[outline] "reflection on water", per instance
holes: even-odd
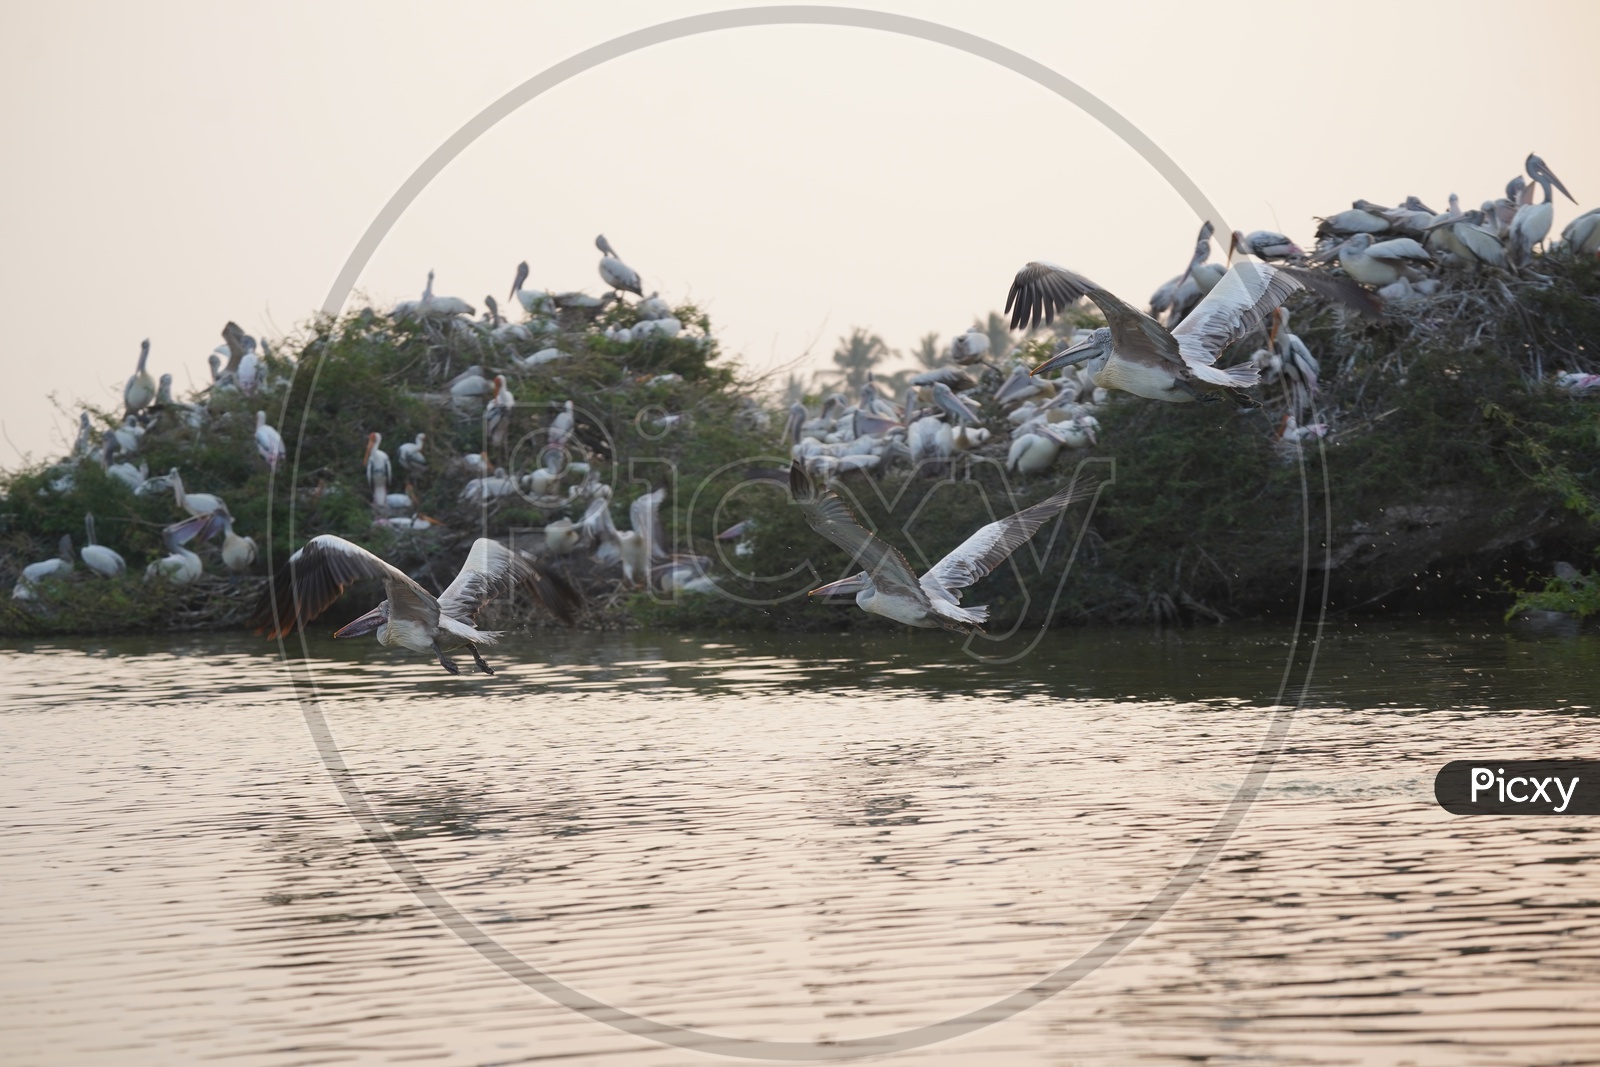
[[[498,676],[458,678],[373,644],[312,639],[309,664],[332,732],[372,810],[453,905],[522,957],[597,998],[673,1023],[749,1038],[810,1041],[868,1036],[937,1021],[1005,996],[1078,956],[1135,912],[1184,861],[1227,803],[1260,743],[1287,675],[1293,700],[1312,652],[1278,629],[1231,626],[1213,630],[1063,632],[1015,665],[974,664],[947,637],[570,635],[511,638],[497,651]],[[0,1050],[24,1063],[328,1062],[705,1062],[578,1018],[508,979],[441,928],[362,838],[324,773],[282,666],[254,639],[219,637],[44,642],[0,650],[0,705],[7,752],[0,862],[6,872]],[[1338,627],[1327,633],[1282,758],[1223,856],[1157,926],[1120,958],[1052,1001],[1000,1025],[892,1062],[1100,1064],[1207,1062],[1463,1064],[1589,1062],[1600,1047],[1600,900],[1591,827],[1581,820],[1452,818],[1431,802],[1432,773],[1451,758],[1589,753],[1600,637],[1521,641],[1484,624]]]

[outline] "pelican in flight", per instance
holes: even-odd
[[[1072,484],[1047,499],[1009,517],[983,526],[918,578],[903,554],[862,527],[835,492],[819,489],[802,464],[794,463],[790,470],[790,492],[812,530],[849,552],[866,570],[813,590],[810,596],[853,593],[861,609],[914,627],[946,629],[964,633],[981,632],[989,610],[983,606],[965,608],[960,605],[960,591],[987,575],[1068,505],[1088,495],[1090,485]]]
[[[80,551],[80,556],[85,565],[91,570],[107,577],[114,577],[124,573],[126,566],[124,559],[114,550],[98,544],[96,540],[94,516],[86,513],[85,519],[86,545]]]
[[[502,634],[477,629],[476,618],[486,602],[523,586],[564,622],[571,623],[582,598],[558,572],[528,561],[501,543],[483,537],[475,540],[458,575],[437,598],[413,579],[364,548],[333,535],[319,535],[294,553],[257,605],[249,625],[270,639],[281,637],[307,625],[333,604],[348,586],[362,578],[381,579],[387,597],[374,608],[334,633],[335,638],[353,637],[375,632],[380,645],[433,654],[448,673],[461,673],[446,652],[464,646],[470,651],[478,671],[493,674],[477,647],[495,643]]]
[[[143,410],[151,404],[156,395],[156,382],[146,368],[151,343],[147,339],[141,342],[141,350],[135,373],[128,379],[124,390],[125,412],[130,415]]]
[[[613,290],[630,292],[642,297],[641,281],[637,272],[621,261],[603,234],[596,237],[595,245],[602,253],[602,258],[599,264],[599,272],[602,278]]]
[[[286,454],[283,441],[278,431],[266,423],[266,414],[264,410],[258,410],[256,418],[255,440],[259,453],[271,470],[275,472],[277,464],[282,461]]]
[[[1094,385],[1157,400],[1185,403],[1224,390],[1242,406],[1256,406],[1243,389],[1259,382],[1259,368],[1249,363],[1221,370],[1215,366],[1216,358],[1232,344],[1261,327],[1273,310],[1295,291],[1304,288],[1376,315],[1382,302],[1348,280],[1290,267],[1278,267],[1246,260],[1231,267],[1220,281],[1172,331],[1085,278],[1049,262],[1031,262],[1017,274],[1005,304],[1014,328],[1050,321],[1060,310],[1086,295],[1101,309],[1109,325],[1092,331],[1087,340],[1064,347],[1034,369],[1033,374],[1089,361]]]

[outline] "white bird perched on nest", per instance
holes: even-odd
[[[131,415],[143,410],[151,404],[156,395],[156,382],[147,369],[147,362],[151,343],[147,339],[141,342],[141,349],[135,373],[127,381],[124,391],[125,413]]]
[[[271,470],[275,471],[277,466],[286,456],[284,443],[278,431],[266,423],[266,414],[264,410],[258,410],[256,419],[255,442],[260,456],[268,465]]]
[[[427,468],[427,460],[424,452],[426,433],[418,433],[414,441],[401,444],[398,450],[398,460],[402,468],[410,474],[415,474]]]
[[[620,260],[603,234],[596,237],[595,245],[603,254],[598,268],[601,277],[613,290],[630,292],[636,295],[643,296],[639,274]]]
[[[86,544],[80,551],[80,558],[89,569],[104,576],[113,577],[123,574],[127,568],[122,556],[110,548],[97,544],[94,516],[86,512],[85,519]]]

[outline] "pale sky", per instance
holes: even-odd
[[[1154,171],[1116,137],[1066,102],[1012,72],[937,45],[855,28],[773,27],[727,31],[658,46],[590,70],[521,108],[450,164],[390,232],[358,284],[382,306],[418,293],[431,266],[439,294],[504,298],[517,261],[528,259],[536,286],[602,292],[592,238],[602,231],[652,290],[707,306],[727,349],[756,369],[808,357],[818,367],[852,325],[868,326],[901,350],[932,329],[945,339],[1002,302],[1014,270],[1033,257],[1063,262],[1138,303],[1186,262],[1198,220]],[[151,370],[184,386],[209,379],[205,361],[227,319],[271,338],[308,319],[377,211],[423,159],[482,107],[551,64],[626,31],[725,5],[682,0],[444,5],[435,2],[32,4],[6,3],[0,57],[5,165],[0,171],[0,281],[12,311],[3,342],[0,467],[64,451],[74,422],[49,408],[46,395],[116,404],[144,337],[152,339]],[[1600,5],[1573,3],[1182,4],[875,2],[874,7],[953,25],[1051,65],[1133,121],[1191,176],[1236,227],[1280,229],[1307,244],[1317,216],[1364,197],[1390,204],[1413,192],[1440,210],[1454,190],[1468,207],[1498,195],[1530,150],[1541,154],[1582,205],[1558,201],[1555,228],[1600,200],[1600,142],[1579,110],[1600,101]]]

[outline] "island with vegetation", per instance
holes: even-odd
[[[850,572],[847,554],[814,534],[788,496],[786,469],[795,461],[835,484],[862,523],[899,547],[920,570],[987,521],[1045,499],[1076,476],[1097,479],[1099,493],[968,595],[991,608],[991,626],[1099,623],[1191,624],[1290,614],[1325,603],[1334,612],[1556,611],[1577,619],[1600,612],[1600,359],[1600,258],[1575,237],[1496,265],[1434,246],[1441,224],[1390,223],[1426,253],[1396,267],[1376,321],[1306,292],[1289,299],[1285,314],[1238,341],[1221,362],[1257,366],[1256,404],[1159,403],[1104,389],[1076,370],[1032,377],[1033,366],[1102,320],[1091,306],[1071,307],[1049,326],[1016,332],[996,313],[946,344],[932,332],[903,357],[865,328],[841,339],[828,372],[753,377],[724,354],[703,311],[614,287],[603,297],[515,288],[518,321],[431,293],[387,312],[365,306],[259,345],[229,323],[207,387],[180,398],[140,360],[126,410],[83,409],[73,453],[0,474],[0,577],[12,591],[0,613],[5,636],[242,627],[256,610],[269,575],[312,535],[334,534],[370,549],[430,588],[441,588],[479,535],[558,565],[586,595],[581,625],[807,629],[890,625],[806,592]],[[1372,245],[1334,228],[1306,269],[1349,274],[1342,261]],[[501,612],[503,625],[553,623],[515,600]],[[624,542],[642,526],[653,541],[645,562],[629,559]],[[123,564],[94,566],[84,552],[92,537]],[[370,592],[329,614],[331,624],[370,607]]]

